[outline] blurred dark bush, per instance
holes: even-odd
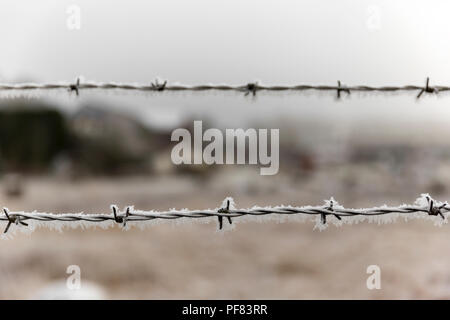
[[[71,114],[65,114],[59,111],[57,107],[35,100],[19,101],[9,101],[0,106],[0,172],[33,173],[40,173],[53,170],[60,171],[63,167],[67,176],[92,175],[106,175],[126,173],[150,173],[154,169],[153,160],[162,150],[166,150],[170,142],[170,132],[156,131],[142,124],[134,117],[113,111],[107,106],[101,106],[97,103],[86,104]]]
[[[64,151],[70,148],[71,140],[65,117],[58,111],[51,109],[44,105],[37,104],[30,108],[25,108],[23,104],[15,102],[12,108],[0,109],[0,170],[7,171],[33,172],[45,170],[54,157]]]

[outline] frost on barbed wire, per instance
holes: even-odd
[[[1,238],[9,238],[18,231],[28,233],[40,228],[47,228],[51,230],[61,231],[66,228],[71,229],[79,228],[84,229],[97,227],[105,229],[118,225],[122,226],[123,230],[128,230],[132,227],[138,227],[144,229],[150,226],[166,223],[170,223],[176,225],[195,222],[208,223],[213,222],[217,224],[220,231],[233,229],[237,222],[247,222],[251,221],[262,222],[272,221],[278,223],[291,221],[304,222],[310,221],[314,222],[314,229],[323,230],[327,228],[329,224],[340,226],[344,224],[356,224],[364,222],[380,224],[395,223],[401,216],[406,221],[420,218],[434,221],[435,225],[446,224],[450,208],[447,203],[435,201],[427,194],[422,194],[416,201],[414,205],[402,205],[395,207],[384,205],[380,207],[353,209],[347,209],[332,198],[328,200],[321,206],[270,206],[262,207],[256,206],[246,209],[237,209],[232,197],[226,197],[219,208],[205,210],[171,209],[167,211],[152,211],[137,210],[132,206],[128,206],[121,212],[115,204],[111,206],[112,214],[95,214],[73,213],[59,214],[36,212],[11,212],[4,207],[4,214],[0,216],[0,227],[4,227],[5,232]]]

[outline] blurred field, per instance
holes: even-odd
[[[12,240],[0,240],[0,298],[26,299],[35,297],[38,291],[53,281],[67,278],[66,269],[68,265],[75,264],[81,267],[82,281],[94,282],[104,288],[106,298],[169,299],[267,299],[401,298],[450,298],[450,255],[446,254],[450,237],[449,226],[439,228],[424,220],[380,226],[365,224],[315,231],[312,224],[290,223],[239,223],[235,230],[224,234],[216,234],[216,226],[211,224],[199,224],[175,226],[161,225],[141,231],[135,228],[125,233],[119,229],[54,232],[42,230],[26,235],[20,233]],[[321,204],[331,188],[335,197],[347,206],[354,207],[378,205],[385,202],[390,204],[411,203],[421,191],[419,183],[410,188],[397,189],[388,176],[379,176],[386,182],[377,188],[380,192],[368,192],[357,185],[352,187],[354,192],[328,185],[318,176],[302,185],[289,185],[288,181],[278,181],[277,188],[253,179],[258,188],[239,190],[229,187],[225,180],[198,181],[187,178],[150,178],[93,179],[74,182],[45,178],[27,178],[25,196],[15,199],[2,196],[0,203],[7,203],[11,210],[29,210],[107,212],[112,201],[121,206],[133,204],[138,208],[166,209],[173,207],[205,208],[218,206],[226,195],[234,196],[238,207],[275,204]],[[382,290],[371,290],[366,289],[366,267],[372,264],[380,265],[382,273]],[[438,199],[448,199],[449,194],[441,194]],[[339,185],[343,182],[336,179],[335,183]]]
[[[449,85],[449,21],[450,2],[438,1],[426,6],[418,1],[355,1],[335,2],[291,1],[281,2],[195,1],[118,1],[110,2],[76,1],[76,6],[62,1],[1,1],[0,20],[2,39],[0,78],[2,84],[72,82],[70,90],[13,90],[0,92],[0,211],[3,206],[15,211],[110,213],[110,204],[133,205],[139,209],[216,208],[226,196],[233,196],[238,207],[290,204],[295,205],[320,205],[332,196],[346,207],[367,207],[411,203],[424,192],[441,201],[450,200],[450,109],[448,103],[450,91],[440,86]],[[59,233],[41,229],[29,235],[18,233],[12,240],[0,240],[0,299],[24,299],[61,296],[69,264],[81,266],[82,288],[97,284],[106,298],[145,299],[335,299],[429,298],[450,299],[450,226],[436,227],[428,220],[379,226],[364,224],[314,231],[312,223],[239,223],[233,232],[217,233],[214,224],[162,225],[147,229],[72,230]],[[194,120],[203,120],[203,129],[280,129],[278,175],[261,177],[256,166],[175,165],[170,156],[175,143],[170,137],[174,129],[185,128],[193,132]],[[431,84],[419,100],[415,98],[421,89],[404,92],[320,91],[280,92],[261,90],[255,95],[243,92],[166,90],[159,92],[87,89],[85,85],[91,81],[156,84],[158,75],[170,85],[213,83],[276,85],[337,85],[380,86],[425,85],[428,76]],[[381,266],[381,290],[366,289],[366,267],[375,264]],[[83,22],[73,29],[71,10],[79,6]],[[82,86],[73,86],[78,75]]]

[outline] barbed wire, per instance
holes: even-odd
[[[335,218],[333,222],[338,225],[344,222],[351,223],[348,219],[359,217],[361,219],[353,222],[363,221],[370,218],[369,222],[377,221],[374,217],[382,217],[390,215],[396,215],[383,222],[392,221],[401,214],[407,218],[439,217],[442,222],[447,222],[447,214],[450,210],[450,204],[435,201],[429,194],[423,194],[416,201],[416,205],[404,205],[393,207],[386,206],[358,209],[349,209],[345,208],[332,198],[325,201],[325,205],[296,207],[290,206],[264,207],[255,207],[248,209],[235,209],[234,200],[229,197],[224,200],[221,207],[213,210],[173,210],[160,212],[135,210],[133,206],[129,206],[121,213],[116,205],[111,206],[112,214],[58,214],[33,212],[29,213],[23,212],[10,212],[8,208],[3,208],[3,214],[0,220],[7,223],[3,233],[7,233],[12,225],[28,227],[30,221],[36,221],[41,224],[37,226],[51,227],[48,223],[52,222],[69,223],[84,222],[94,224],[105,222],[122,225],[126,229],[127,224],[158,220],[196,219],[207,218],[217,218],[219,231],[223,228],[223,218],[227,219],[231,226],[233,219],[241,217],[261,217],[271,215],[291,216],[300,215],[304,217],[316,217],[317,226],[322,229],[328,224],[327,218],[331,216]],[[90,226],[84,223],[82,227]],[[382,219],[377,222],[382,223]]]
[[[257,82],[253,82],[242,85],[218,84],[206,84],[194,85],[176,84],[168,85],[166,80],[162,82],[159,79],[149,84],[119,83],[111,82],[95,82],[91,81],[81,82],[81,78],[77,78],[75,82],[71,83],[49,83],[45,84],[33,83],[8,84],[0,83],[0,92],[14,91],[18,91],[22,92],[38,90],[55,90],[64,89],[79,96],[81,90],[97,89],[102,90],[120,90],[150,92],[185,91],[197,92],[204,91],[232,91],[243,92],[246,96],[250,95],[255,96],[260,91],[282,92],[293,91],[336,91],[338,100],[343,92],[349,95],[353,92],[395,92],[399,91],[418,92],[416,98],[418,99],[424,94],[437,94],[441,92],[450,91],[450,86],[444,86],[440,85],[430,86],[429,78],[427,78],[424,86],[413,85],[393,86],[379,86],[359,85],[347,86],[342,84],[341,81],[337,81],[337,85],[313,85],[309,84],[293,85],[263,85]]]

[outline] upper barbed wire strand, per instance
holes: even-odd
[[[364,92],[385,92],[408,91],[419,91],[418,98],[424,93],[435,94],[444,91],[450,91],[450,86],[445,86],[439,85],[433,86],[429,86],[429,78],[427,78],[425,86],[412,85],[394,86],[384,86],[352,85],[354,86],[342,85],[339,80],[337,85],[314,85],[310,84],[290,85],[263,85],[255,82],[242,85],[220,84],[201,84],[197,85],[175,84],[167,85],[167,80],[160,84],[157,80],[148,84],[105,82],[81,81],[78,77],[75,83],[24,83],[14,84],[0,83],[0,92],[5,91],[19,91],[50,90],[65,89],[70,92],[75,91],[78,96],[79,91],[87,89],[112,90],[127,90],[156,92],[169,91],[190,91],[195,92],[215,90],[216,91],[234,91],[248,93],[256,94],[256,92],[263,91],[281,92],[286,91],[305,91],[309,90],[324,91],[336,91],[339,99],[341,91],[349,94],[353,91]]]

